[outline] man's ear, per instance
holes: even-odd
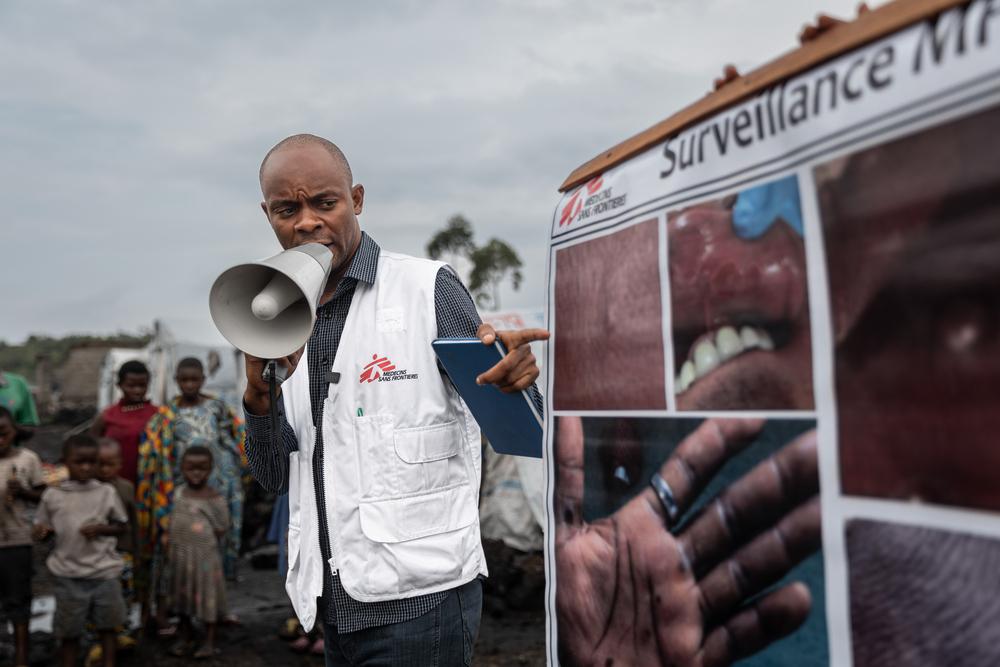
[[[352,199],[354,206],[354,211],[355,215],[359,215],[362,213],[364,200],[364,185],[358,184],[352,188]]]

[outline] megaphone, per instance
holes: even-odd
[[[250,355],[265,359],[278,359],[292,354],[304,345],[312,333],[317,305],[331,270],[333,256],[329,249],[319,243],[311,243],[286,250],[267,259],[235,266],[223,272],[215,281],[210,292],[210,314],[220,333],[237,348]]]

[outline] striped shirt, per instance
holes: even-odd
[[[317,320],[307,346],[312,420],[317,429],[313,460],[315,492],[320,526],[320,549],[325,563],[331,558],[325,500],[326,490],[323,477],[322,411],[328,385],[325,375],[335,359],[356,285],[360,280],[371,285],[375,280],[380,247],[364,232],[361,242],[349,268],[330,300],[317,309]],[[335,626],[340,634],[410,620],[435,608],[448,595],[447,591],[406,599],[367,603],[355,600],[346,593],[338,576],[324,567],[323,612],[325,622]],[[252,473],[262,487],[274,493],[288,493],[288,454],[298,449],[297,437],[287,421],[279,396],[280,444],[276,451],[271,445],[271,429],[269,417],[247,413],[247,454]],[[438,337],[445,338],[474,337],[481,321],[471,297],[456,275],[443,268],[437,275],[435,286],[435,303]],[[534,385],[530,390],[533,401],[541,412],[542,398]]]

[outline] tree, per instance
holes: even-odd
[[[434,234],[426,247],[427,254],[433,259],[439,259],[446,255],[449,262],[459,272],[458,259],[471,266],[468,283],[469,289],[478,305],[495,310],[500,309],[499,286],[509,278],[515,290],[519,289],[523,277],[520,270],[522,263],[515,250],[504,241],[494,238],[481,248],[474,243],[472,224],[463,216],[457,213],[449,219],[444,229]]]
[[[460,213],[451,217],[448,221],[445,228],[434,235],[426,246],[427,255],[435,260],[440,258],[444,255],[450,255],[450,263],[454,265],[456,258],[461,257],[469,260],[476,249],[473,239],[473,232],[470,224]]]
[[[519,289],[523,277],[520,269],[523,263],[514,249],[503,241],[493,238],[485,245],[473,251],[470,258],[473,266],[470,276],[469,287],[478,304],[496,310],[500,309],[499,286],[508,275],[515,290]]]

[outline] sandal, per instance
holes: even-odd
[[[178,657],[185,657],[191,652],[192,646],[192,642],[184,640],[178,640],[169,647],[168,652],[171,656]]]
[[[216,647],[210,647],[203,645],[192,655],[193,659],[200,660],[217,656],[221,654],[221,650]]]
[[[176,625],[167,625],[169,626],[157,628],[156,632],[157,636],[161,638],[168,638],[176,636],[178,629]]]

